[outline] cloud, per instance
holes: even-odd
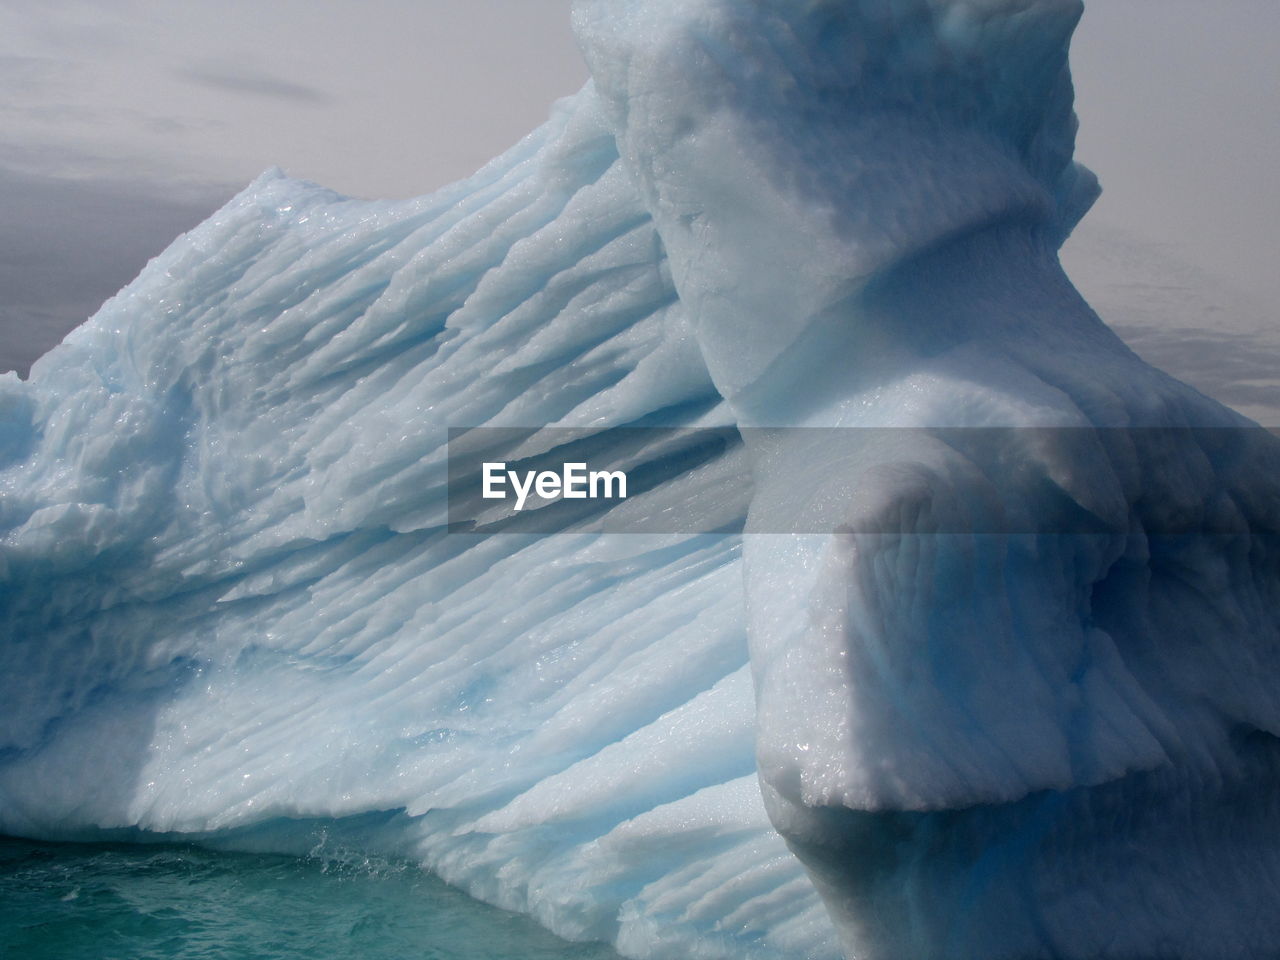
[[[333,103],[333,97],[317,88],[272,76],[268,74],[249,69],[205,66],[197,68],[186,67],[177,71],[178,75],[191,82],[239,94],[257,97],[285,100],[294,103],[321,106]]]
[[[19,99],[41,94],[62,93],[69,89],[69,81],[78,68],[70,61],[49,57],[0,55],[0,80],[3,84],[8,98]]]

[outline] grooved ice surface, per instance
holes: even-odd
[[[589,91],[559,106],[546,126],[464,184],[406,204],[354,201],[271,172],[153,262],[141,277],[37,366],[30,383],[3,380],[3,502],[0,830],[54,838],[114,827],[228,837],[228,844],[305,851],[323,835],[420,859],[477,896],[533,915],[566,937],[612,939],[633,955],[834,955],[829,923],[801,868],[769,825],[757,793],[738,539],[725,537],[470,537],[445,535],[444,450],[448,425],[729,423],[672,289],[661,245]],[[330,820],[398,810],[378,820]]]
[[[532,915],[565,937],[609,939],[630,957],[771,958],[1252,957],[1280,942],[1275,849],[1278,449],[1245,420],[1137,360],[1083,303],[1060,270],[1055,252],[1097,189],[1071,158],[1074,127],[1065,48],[1080,7],[1071,0],[583,1],[574,20],[595,79],[542,128],[466,182],[410,203],[359,202],[269,173],[164,254],[21,381],[0,377],[0,831],[43,837],[179,833],[230,846],[304,852],[323,841],[413,857],[479,897]],[[870,534],[721,536],[446,534],[447,428],[630,425],[913,427],[910,443],[807,446],[800,431],[767,448],[748,441],[626,503],[628,511],[660,511],[694,496],[727,527],[747,510],[725,478],[753,465],[753,512],[822,509]],[[1109,534],[925,535],[937,518],[1095,519]],[[927,427],[1028,427],[997,449],[955,449]],[[1174,520],[1232,532],[1172,539],[1159,533]],[[1212,428],[1219,444],[1127,427]],[[1031,428],[1112,428],[1086,443]]]

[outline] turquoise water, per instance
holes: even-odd
[[[50,844],[0,838],[0,956],[39,960],[399,960],[617,960],[617,954],[603,946],[567,944],[524,918],[480,904],[408,864],[366,859],[342,863],[275,856],[219,853],[191,847],[108,844]]]

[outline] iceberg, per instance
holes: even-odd
[[[272,170],[168,250],[21,380],[0,377],[0,832],[31,837],[166,839],[299,854],[338,847],[412,858],[478,898],[530,915],[565,938],[606,940],[633,958],[1248,958],[1280,947],[1278,823],[1280,631],[1280,443],[1251,422],[1142,362],[1084,303],[1060,268],[1056,251],[1097,195],[1097,180],[1072,159],[1075,126],[1067,52],[1078,0],[578,0],[573,22],[593,79],[542,127],[466,181],[419,200],[354,201]],[[583,518],[558,532],[457,533],[449,516],[451,430],[537,429],[552,454],[612,449],[620,430],[676,428],[733,437],[698,458],[676,455],[667,433],[639,434],[626,453],[651,479],[605,511],[634,522],[697,506],[690,529],[619,534]]]

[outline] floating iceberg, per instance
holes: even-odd
[[[1074,123],[1066,44],[1081,9],[1075,0],[581,0],[574,23],[594,78],[538,131],[465,182],[413,202],[359,202],[270,172],[172,247],[21,380],[0,377],[0,831],[31,836],[169,838],[300,853],[331,844],[414,858],[480,898],[530,914],[566,938],[609,940],[632,958],[1255,957],[1280,945],[1280,851],[1277,847],[1280,444],[1239,416],[1141,362],[1085,305],[1059,268],[1056,250],[1097,193],[1094,178],[1072,162]],[[697,531],[620,534],[584,522],[559,535],[450,533],[449,428],[572,428],[576,450],[610,444],[619,427],[710,428],[742,437],[690,462],[657,442],[629,451],[656,479],[615,508],[638,519],[697,504]]]

